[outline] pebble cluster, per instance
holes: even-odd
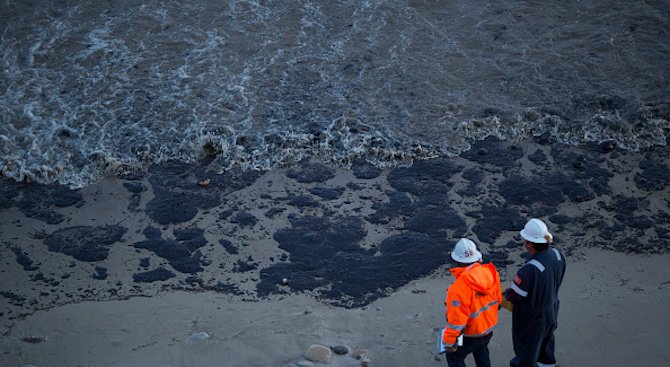
[[[285,364],[283,367],[311,367],[324,364],[335,367],[366,367],[371,366],[371,362],[367,355],[368,351],[365,349],[360,349],[353,351],[348,345],[342,345],[328,346],[320,344],[311,344],[304,353],[302,359]]]

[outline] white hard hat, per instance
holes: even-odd
[[[533,218],[526,223],[524,227],[520,232],[521,237],[530,242],[535,243],[547,243],[552,241],[553,237],[549,232],[546,225],[543,221]]]
[[[482,254],[478,251],[474,242],[468,239],[461,238],[456,244],[451,254],[452,259],[460,263],[464,263],[469,264],[481,260]]]

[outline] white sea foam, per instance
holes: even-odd
[[[549,4],[541,9],[507,1],[478,3],[454,2],[427,6],[399,1],[355,1],[312,3],[209,2],[187,5],[154,1],[135,6],[109,8],[94,2],[77,2],[66,8],[33,7],[29,4],[0,5],[0,21],[5,24],[0,41],[0,172],[17,180],[56,182],[78,187],[103,177],[173,159],[191,162],[212,154],[221,171],[236,165],[251,169],[270,169],[313,156],[345,167],[360,156],[381,167],[407,164],[413,160],[445,155],[458,155],[476,141],[491,136],[512,141],[543,135],[567,144],[585,144],[609,141],[624,149],[636,150],[667,143],[670,110],[669,75],[657,71],[670,69],[670,46],[656,37],[669,19],[651,5],[622,5],[616,15],[585,7]],[[565,14],[576,20],[566,25]],[[634,19],[635,27],[622,32]]]

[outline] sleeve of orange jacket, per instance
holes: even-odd
[[[443,336],[443,343],[447,346],[456,346],[458,336],[462,333],[466,326],[469,317],[470,301],[466,294],[467,288],[458,287],[455,282],[448,290],[445,305],[446,303],[446,330]]]

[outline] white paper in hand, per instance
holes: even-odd
[[[446,328],[442,328],[438,334],[438,338],[437,345],[438,353],[443,353],[446,351],[446,347],[444,343],[443,342],[443,338],[445,331],[446,333]],[[463,334],[461,334],[457,339],[457,345],[462,347],[463,343]]]
[[[438,339],[437,344],[438,348],[438,354],[440,353],[444,353],[446,348],[446,347],[443,342],[443,336],[446,329],[447,328],[442,328],[438,334]]]

